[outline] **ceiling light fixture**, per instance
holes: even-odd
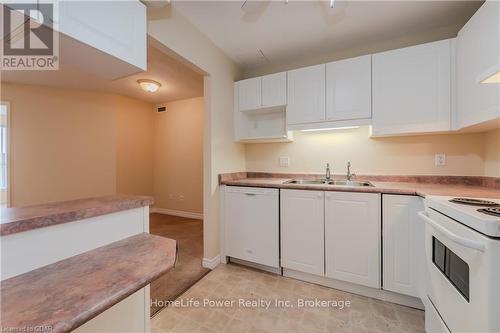
[[[141,87],[144,91],[154,93],[152,92],[156,92],[161,86],[162,85],[158,82],[153,80],[145,79],[139,79],[141,80],[137,80],[137,82]]]
[[[334,8],[335,2],[335,0],[330,0],[330,8]]]
[[[301,130],[301,132],[306,132],[323,131],[340,130],[355,129],[360,127],[358,126],[345,126],[347,127],[343,127],[327,128],[309,129],[305,130]]]

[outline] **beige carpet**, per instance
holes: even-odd
[[[199,220],[154,213],[150,215],[150,233],[174,239],[177,241],[178,251],[178,257],[175,267],[164,275],[151,283],[151,299],[160,301],[173,300],[176,298],[211,270],[202,267],[203,249],[203,221]],[[162,308],[152,305],[151,308],[151,315],[153,315]]]

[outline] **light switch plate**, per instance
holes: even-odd
[[[283,156],[279,157],[279,166],[282,167],[289,167],[290,163],[290,157],[286,156]]]
[[[435,166],[442,166],[446,165],[446,155],[443,153],[437,153],[439,154],[435,154]]]

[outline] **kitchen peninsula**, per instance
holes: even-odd
[[[153,201],[151,197],[116,195],[19,208],[2,209],[0,226],[2,257],[1,287],[2,301],[2,328],[48,327],[53,332],[67,332],[75,329],[79,332],[102,330],[107,332],[124,331],[147,332],[149,328],[149,283],[173,267],[176,256],[176,241],[149,234],[149,206]]]

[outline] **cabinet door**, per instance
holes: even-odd
[[[262,79],[262,107],[268,107],[281,106],[286,105],[286,87],[287,83],[286,72],[281,72],[283,73],[279,73],[263,76]]]
[[[431,132],[436,131],[446,131],[451,129],[451,84],[451,57],[450,40],[444,40],[390,51],[372,55],[373,71],[373,97],[372,134],[377,135],[382,135]]]
[[[60,20],[59,27],[60,32],[97,49],[134,65],[142,70],[147,70],[147,29],[146,6],[138,0],[132,1],[59,1]]]
[[[382,223],[383,237],[382,241],[383,245],[383,289],[415,297],[420,297],[419,288],[419,278],[422,274],[421,270],[425,266],[423,261],[424,247],[424,224],[418,218],[417,212],[424,210],[421,198],[414,196],[392,195],[383,195],[383,212]]]
[[[456,54],[457,54],[456,76],[457,92],[457,124],[459,128],[476,124],[500,117],[500,83],[481,84],[480,82],[488,71],[495,68],[498,70],[500,65],[500,1],[486,1],[458,33]]]
[[[380,289],[380,231],[381,227],[380,220],[380,195],[371,193],[329,192],[325,192],[325,249],[326,273],[327,277]]]
[[[281,190],[280,195],[281,207],[280,211],[281,217],[281,263],[282,267],[313,274],[324,276],[324,193],[320,191],[294,190]]]
[[[371,118],[371,55],[328,63],[326,66],[326,106],[327,120],[332,121]]]
[[[319,122],[324,121],[326,116],[325,111],[325,64],[288,71],[287,108],[288,124],[299,124]]]
[[[239,103],[239,110],[251,110],[261,108],[262,104],[261,95],[262,94],[261,79],[260,77],[257,78],[247,79],[238,82],[239,92],[238,91]]]
[[[225,245],[226,255],[236,258],[272,267],[279,267],[279,197],[277,189],[250,188],[227,186],[225,192],[224,212],[225,222]]]

